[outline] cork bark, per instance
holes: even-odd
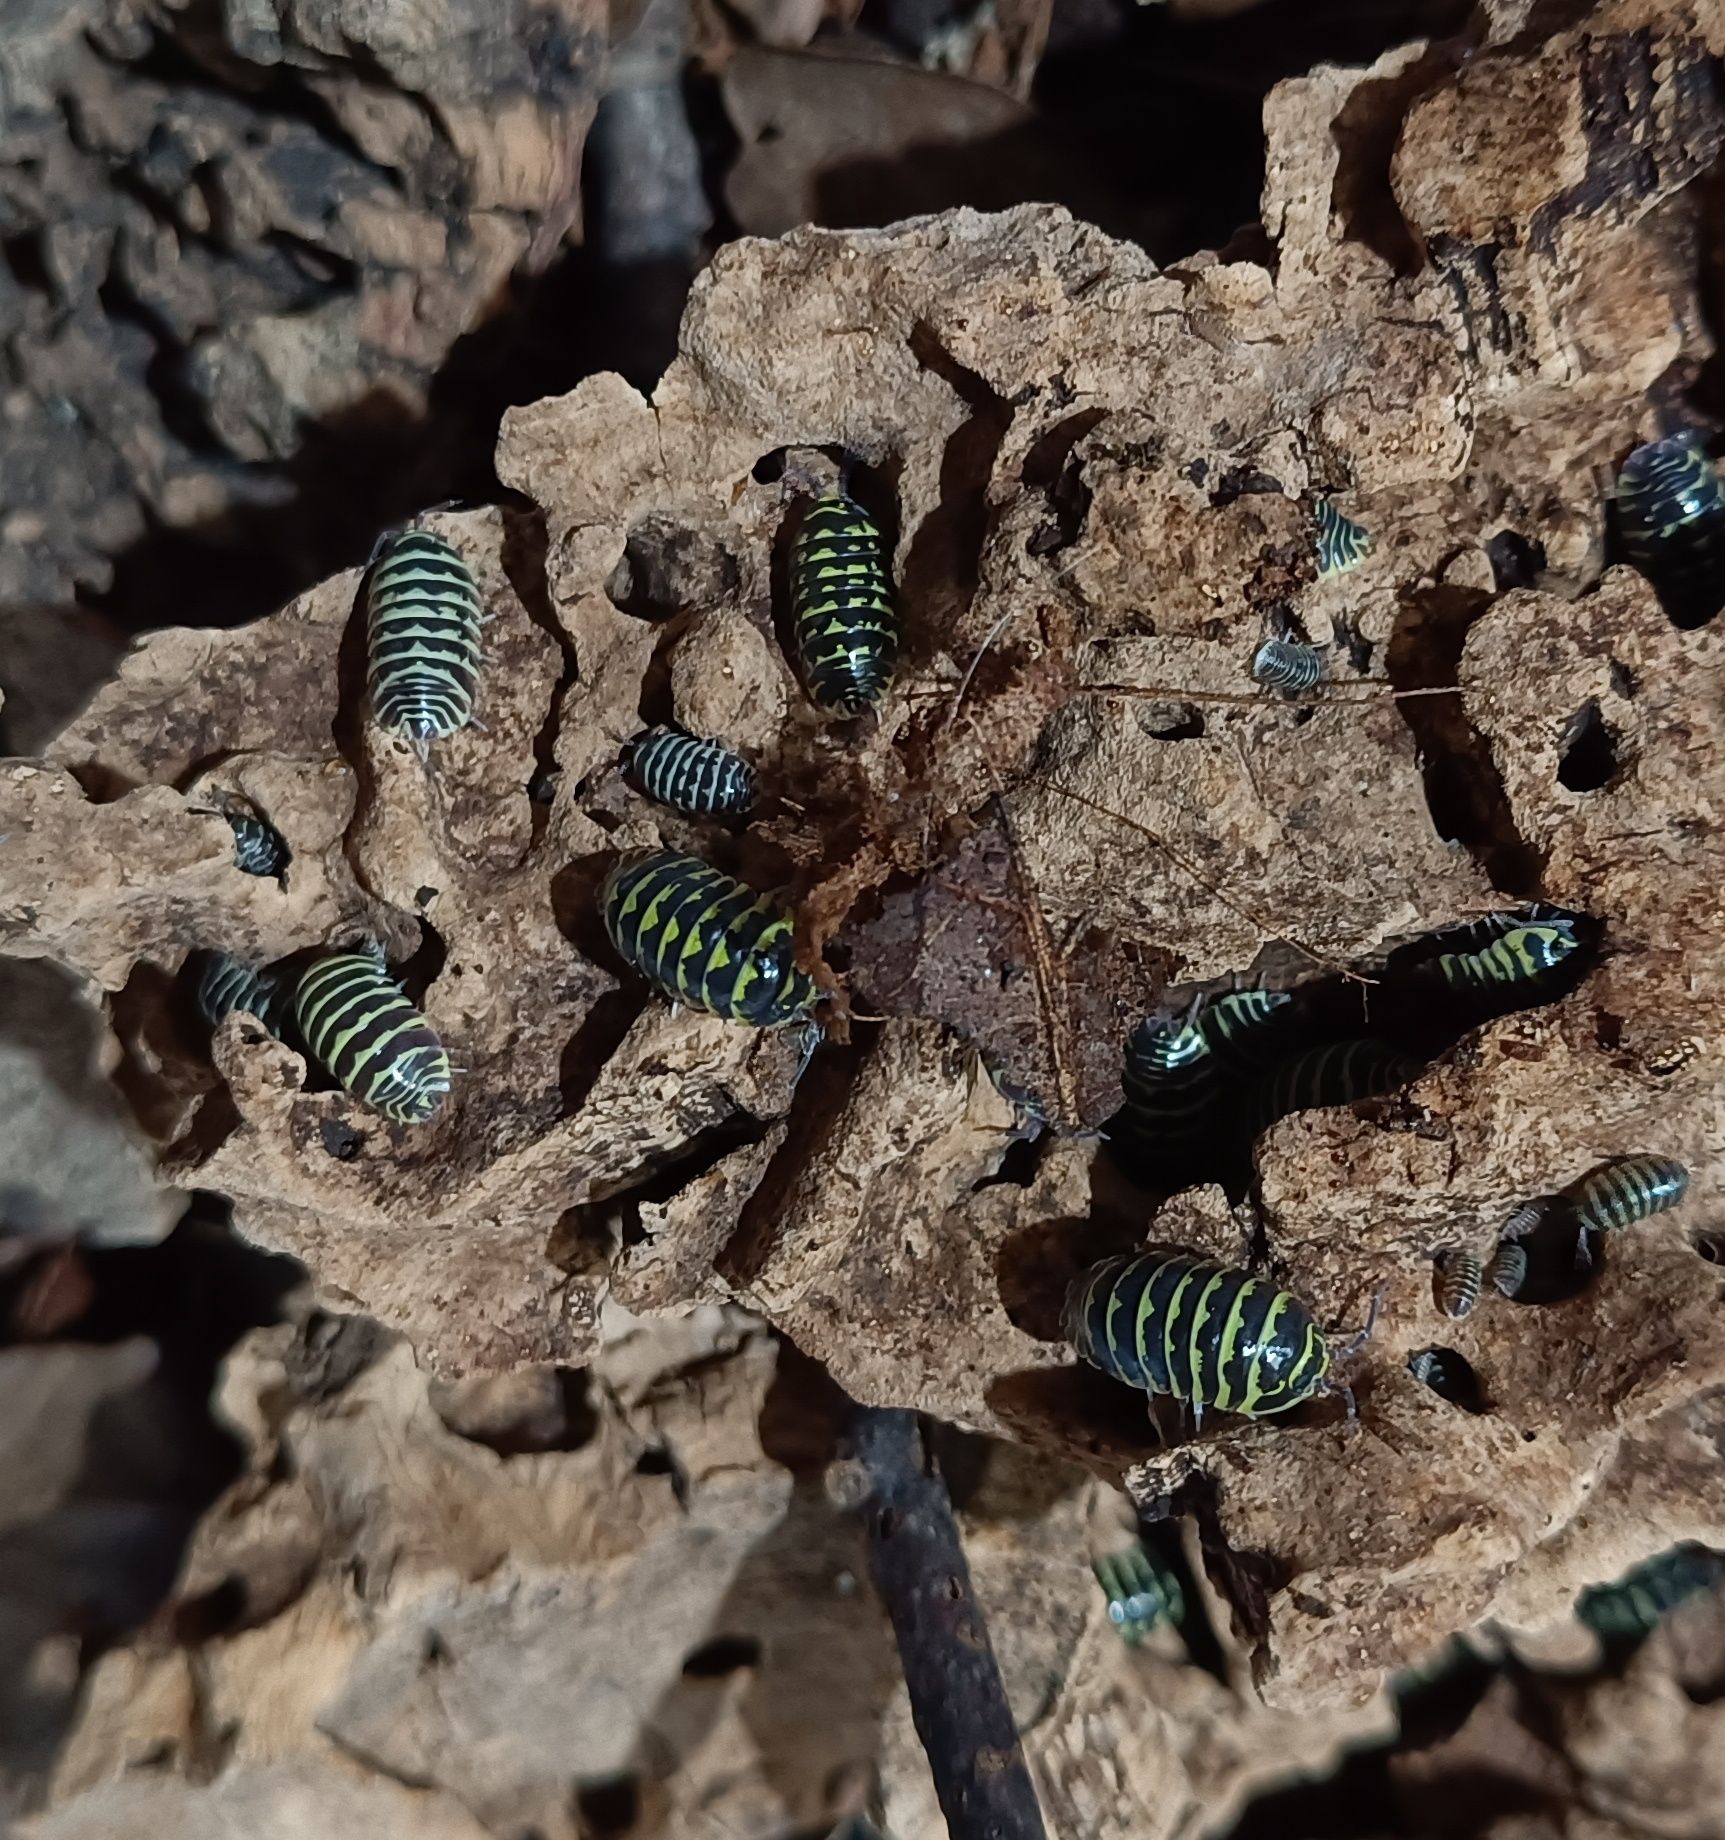
[[[165,1175],[231,1196],[244,1233],[305,1260],[325,1295],[377,1316],[446,1377],[589,1359],[605,1300],[645,1315],[738,1306],[769,1322],[862,1402],[915,1408],[1200,1507],[1212,1562],[1264,1691],[1285,1709],[1355,1702],[1467,1621],[1548,1622],[1577,1588],[1678,1537],[1725,1540],[1717,1488],[1687,1483],[1725,1367],[1714,1272],[1700,1255],[1720,1172],[1719,633],[1674,631],[1639,577],[1605,563],[1609,472],[1709,355],[1696,282],[1697,187],[1721,147],[1718,10],[1609,4],[1547,37],[1503,7],[1478,47],[1404,48],[1367,71],[1321,68],[1271,96],[1262,240],[1166,269],[1050,207],[730,244],[695,285],[675,362],[650,400],[609,374],[507,416],[497,470],[532,510],[439,512],[489,605],[483,723],[416,760],[366,722],[355,571],[237,630],[152,633],[39,758],[0,769],[0,945],[61,960],[111,993],[163,1122]],[[1179,1196],[1155,1217],[1098,1150],[1127,1028],[1178,986],[1261,971],[1287,983],[1371,970],[1394,942],[1535,897],[1603,921],[1600,959],[1573,995],[1469,1033],[1396,1102],[1286,1121],[1261,1146],[1270,1269],[1340,1329],[1384,1286],[1387,1312],[1355,1375],[1360,1403],[1156,1447],[1139,1405],[1084,1384],[1047,1317],[1098,1231],[1234,1254],[1238,1232],[1211,1194]],[[200,945],[265,960],[369,931],[411,963],[464,1075],[444,1117],[407,1132],[306,1081],[299,1055],[237,1021],[204,1054],[172,979]],[[670,1010],[622,974],[595,921],[594,888],[619,849],[699,845],[796,904],[807,963],[826,953],[836,1018],[806,1072],[796,1041]],[[790,486],[842,452],[888,526],[905,625],[904,668],[877,724],[840,732],[818,719],[785,652],[777,575]],[[1576,1297],[1443,1323],[1428,1294],[1436,1242],[1486,1243],[1509,1206],[1637,1149],[1682,1156],[1695,1180],[1684,1210],[1617,1243]],[[747,751],[767,791],[759,821],[726,838],[648,806],[618,774],[622,744],[667,717]],[[1353,637],[1309,706],[1256,691],[1247,665],[1281,611],[1318,640]],[[280,886],[233,872],[209,785],[238,788],[287,834],[295,859]],[[1373,553],[1348,576],[1316,580],[1310,505],[1322,494],[1375,534]],[[1452,1408],[1406,1375],[1405,1355],[1440,1338],[1474,1363],[1486,1409]],[[1577,722],[1604,729],[1610,769],[1588,790],[1564,780]]]

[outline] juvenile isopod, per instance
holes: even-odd
[[[222,813],[234,834],[234,864],[244,873],[259,877],[280,876],[291,857],[285,840],[275,828],[253,813],[225,808]]]
[[[756,797],[755,774],[747,761],[718,742],[699,738],[673,727],[661,726],[647,731],[630,746],[629,770],[647,795],[674,809],[701,816],[733,816],[748,812]]]
[[[1264,640],[1253,656],[1251,673],[1255,681],[1286,696],[1300,695],[1315,688],[1325,676],[1324,652],[1317,646],[1286,638],[1272,637]]]
[[[225,951],[213,950],[205,953],[196,983],[196,1001],[200,1013],[213,1030],[225,1016],[237,1010],[252,1014],[273,1031],[279,1018],[280,989],[272,976],[254,969]]]
[[[1480,1259],[1473,1253],[1461,1248],[1448,1248],[1436,1259],[1438,1306],[1446,1316],[1459,1319],[1471,1314],[1478,1302],[1483,1280],[1483,1271]]]
[[[1487,1274],[1492,1285],[1504,1297],[1514,1299],[1519,1295],[1525,1283],[1528,1269],[1528,1254],[1526,1248],[1507,1237],[1499,1243],[1492,1257]]]
[[[1141,1540],[1136,1540],[1122,1550],[1095,1559],[1092,1569],[1106,1596],[1109,1621],[1128,1644],[1135,1647],[1157,1628],[1178,1623],[1184,1614],[1183,1594],[1178,1579],[1152,1556]]]
[[[1576,1600],[1577,1619],[1606,1641],[1634,1641],[1651,1633],[1671,1610],[1688,1598],[1718,1585],[1725,1576],[1725,1557],[1696,1543],[1682,1543],[1634,1567],[1613,1583],[1584,1590]]]
[[[1318,498],[1313,506],[1317,530],[1318,576],[1320,581],[1341,574],[1358,565],[1371,550],[1373,539],[1365,528],[1344,516],[1328,498]]]

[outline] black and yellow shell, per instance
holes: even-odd
[[[1676,1159],[1651,1155],[1623,1158],[1601,1166],[1565,1192],[1565,1198],[1574,1208],[1578,1225],[1587,1231],[1603,1232],[1624,1229],[1676,1206],[1687,1192],[1690,1180],[1688,1169]]]
[[[1127,1041],[1122,1076],[1124,1104],[1114,1135],[1131,1139],[1143,1148],[1176,1143],[1192,1132],[1217,1097],[1216,1069],[1210,1045],[1202,1029],[1194,1023],[1179,1024],[1150,1017],[1137,1025]]]
[[[1291,992],[1266,990],[1242,990],[1229,992],[1205,1002],[1197,1022],[1219,1066],[1233,1076],[1257,1075],[1276,1066],[1285,1055],[1296,1006]]]
[[[452,1090],[452,1072],[445,1047],[431,1025],[406,998],[391,977],[379,954],[361,951],[333,953],[316,960],[301,976],[294,992],[294,1015],[307,1050],[342,1087],[385,1117],[402,1124],[421,1124],[436,1114]]]
[[[1497,993],[1520,986],[1538,989],[1583,946],[1574,922],[1564,918],[1527,918],[1505,914],[1492,916],[1469,929],[1471,937],[1487,936],[1475,949],[1445,953],[1431,961],[1431,972],[1453,991],[1466,994]]]
[[[1155,1395],[1169,1396],[1198,1410],[1215,1409],[1263,1417],[1295,1407],[1325,1387],[1331,1360],[1328,1342],[1303,1303],[1267,1281],[1187,1254],[1149,1252],[1104,1261],[1075,1281],[1066,1300],[1065,1333],[1079,1355],[1112,1378]]]
[[[1617,523],[1625,556],[1654,588],[1672,621],[1683,627],[1695,627],[1711,619],[1725,601],[1725,484],[1693,435],[1679,434],[1635,448],[1626,461],[1616,484]]]
[[[1256,1137],[1281,1118],[1293,1112],[1349,1105],[1388,1094],[1411,1082],[1423,1069],[1423,1063],[1407,1056],[1383,1041],[1366,1038],[1329,1043],[1287,1060],[1252,1086],[1243,1106],[1248,1134]]]
[[[1667,1613],[1688,1598],[1725,1581],[1725,1557],[1701,1545],[1684,1542],[1636,1566],[1614,1583],[1585,1589],[1576,1600],[1576,1615],[1582,1623],[1606,1641],[1633,1640],[1650,1634]]]
[[[1127,1041],[1122,1076],[1124,1104],[1110,1131],[1111,1140],[1141,1154],[1175,1154],[1192,1149],[1197,1136],[1214,1126],[1214,1110],[1229,1097],[1229,1083],[1276,1065],[1285,1048],[1294,999],[1287,993],[1248,989],[1207,998],[1184,1023],[1156,1016],[1139,1023]]]
[[[765,1027],[800,1019],[816,1001],[815,981],[795,964],[792,920],[770,899],[696,857],[667,850],[623,860],[607,877],[600,896],[606,928],[619,954],[671,998],[731,1020]]]
[[[471,571],[453,545],[427,531],[408,528],[389,537],[380,547],[370,568],[367,593],[368,679],[373,716],[381,729],[420,745],[462,730],[473,719],[480,661],[481,596]]]
[[[1095,1559],[1092,1569],[1106,1596],[1109,1620],[1125,1642],[1134,1647],[1160,1626],[1178,1624],[1184,1615],[1183,1592],[1178,1578],[1152,1556],[1142,1541],[1134,1541],[1122,1550]]]
[[[1533,903],[1523,908],[1490,912],[1470,920],[1442,928],[1435,937],[1450,950],[1462,953],[1480,952],[1513,931],[1525,927],[1547,927],[1574,937],[1579,946],[1582,916],[1547,903]]]
[[[823,708],[845,715],[858,715],[881,704],[890,685],[897,659],[899,632],[880,529],[864,509],[846,496],[832,496],[809,504],[797,533],[791,560],[792,607],[797,645],[810,693]]]

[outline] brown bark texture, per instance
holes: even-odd
[[[774,1363],[763,1320],[864,1403],[922,1411],[1020,1447],[1009,1461],[1196,1509],[1237,1667],[1213,1749],[1193,1754],[1215,1680],[1158,1679],[1148,1706],[1100,1649],[1064,1649],[1030,1748],[1057,1831],[1210,1832],[1247,1789],[1368,1729],[1383,1677],[1476,1622],[1529,1632],[1564,1618],[1576,1591],[1681,1538],[1725,1544],[1725,1334],[1712,1214],[1724,1165],[1720,630],[1677,631],[1638,574],[1605,563],[1611,471],[1710,356],[1699,275],[1721,113],[1722,10],[1609,0],[1579,18],[1502,5],[1474,47],[1407,47],[1365,70],[1318,69],[1271,96],[1262,238],[1168,268],[1047,206],[728,245],[695,284],[675,361],[650,400],[611,374],[507,416],[496,465],[533,509],[437,512],[488,603],[482,723],[415,758],[365,719],[358,570],[238,629],[152,632],[37,758],[0,763],[0,951],[56,959],[103,989],[168,1180],[230,1196],[244,1234],[304,1261],[327,1304],[378,1318],[389,1344],[338,1421],[289,1388],[267,1436],[310,1441],[266,1495],[300,1519],[272,1608],[210,1648],[125,1649],[106,1664],[116,1699],[200,1736],[207,1832],[253,1827],[253,1796],[325,1815],[324,1749],[366,1775],[373,1832],[603,1832],[606,1795],[719,1794],[642,1756],[665,1652],[629,1638],[649,1602],[711,1588],[722,1567],[684,1563],[697,1533],[741,1564],[794,1520],[796,1492],[753,1430]],[[1239,1225],[1209,1189],[1152,1207],[1099,1149],[1129,1026],[1178,988],[1237,975],[1365,988],[1395,943],[1537,897],[1601,921],[1600,953],[1571,994],[1465,1032],[1400,1097],[1283,1120],[1256,1156],[1269,1268],[1333,1327],[1385,1308],[1341,1401],[1157,1445],[1138,1400],[1077,1371],[1051,1320],[1067,1279],[1096,1248],[1160,1239],[1233,1260]],[[820,1052],[649,1000],[605,947],[593,896],[618,850],[698,847],[795,901],[806,964],[827,953],[837,1016]],[[198,947],[263,963],[369,933],[409,961],[461,1070],[454,1103],[428,1128],[390,1127],[242,1016],[202,1042],[175,978]],[[438,1467],[520,1476],[457,1442],[418,1448],[433,1373],[468,1399],[550,1366],[608,1373],[607,1314],[731,1324],[712,1384],[758,1391],[675,1435],[743,1446],[642,1478],[640,1406],[623,1401],[577,1451],[541,1456],[514,1512]],[[889,529],[906,649],[879,722],[839,728],[817,717],[783,645],[787,504],[841,449]],[[1441,1318],[1430,1296],[1437,1247],[1489,1248],[1510,1207],[1636,1150],[1682,1157],[1694,1182],[1681,1210],[1615,1238],[1573,1297]],[[748,752],[767,794],[756,822],[728,835],[649,805],[618,772],[625,742],[668,717]],[[95,1704],[31,1840],[154,1828],[167,1785],[117,1766]],[[1284,612],[1317,641],[1350,636],[1318,698],[1291,703],[1253,686],[1249,659]],[[236,873],[221,792],[267,815],[294,851],[281,882]],[[1374,534],[1358,569],[1319,581],[1311,520],[1322,495]],[[269,1650],[291,1742],[207,1676]],[[1406,1372],[1410,1353],[1441,1342],[1472,1363],[1480,1410],[1449,1404]],[[377,1487],[382,1437],[418,1466],[435,1535]],[[1011,1643],[1057,1642],[1021,1605],[993,1616],[1010,1691],[1029,1694]],[[1018,1566],[1073,1534],[1046,1503],[1007,1543]],[[704,1731],[762,1709],[733,1683],[702,1704]],[[1101,1760],[1087,1693],[1127,1705]],[[314,1680],[288,1629],[303,1618],[327,1662]],[[774,1804],[811,1820],[828,1807],[803,1783]],[[676,1703],[667,1754],[699,1747]],[[1595,1733],[1584,1769],[1627,1769]],[[1583,732],[1605,770],[1571,770]]]
[[[0,609],[11,746],[34,749],[110,663],[123,635],[86,605],[116,588],[133,621],[232,623],[256,611],[257,583],[307,581],[306,557],[364,548],[352,501],[387,496],[379,481],[398,480],[402,510],[453,464],[423,432],[432,382],[454,346],[496,306],[515,270],[543,267],[577,220],[581,146],[604,78],[606,18],[603,0],[260,0],[218,7],[159,0],[12,0],[0,17],[0,331],[6,350]]]

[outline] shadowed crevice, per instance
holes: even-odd
[[[1490,745],[1471,722],[1457,684],[1467,634],[1492,604],[1485,591],[1439,586],[1406,594],[1386,651],[1386,671],[1398,693],[1431,691],[1435,694],[1397,694],[1396,706],[1415,741],[1429,810],[1438,837],[1469,850],[1495,888],[1521,901],[1537,898],[1542,866],[1540,855],[1521,834]]]

